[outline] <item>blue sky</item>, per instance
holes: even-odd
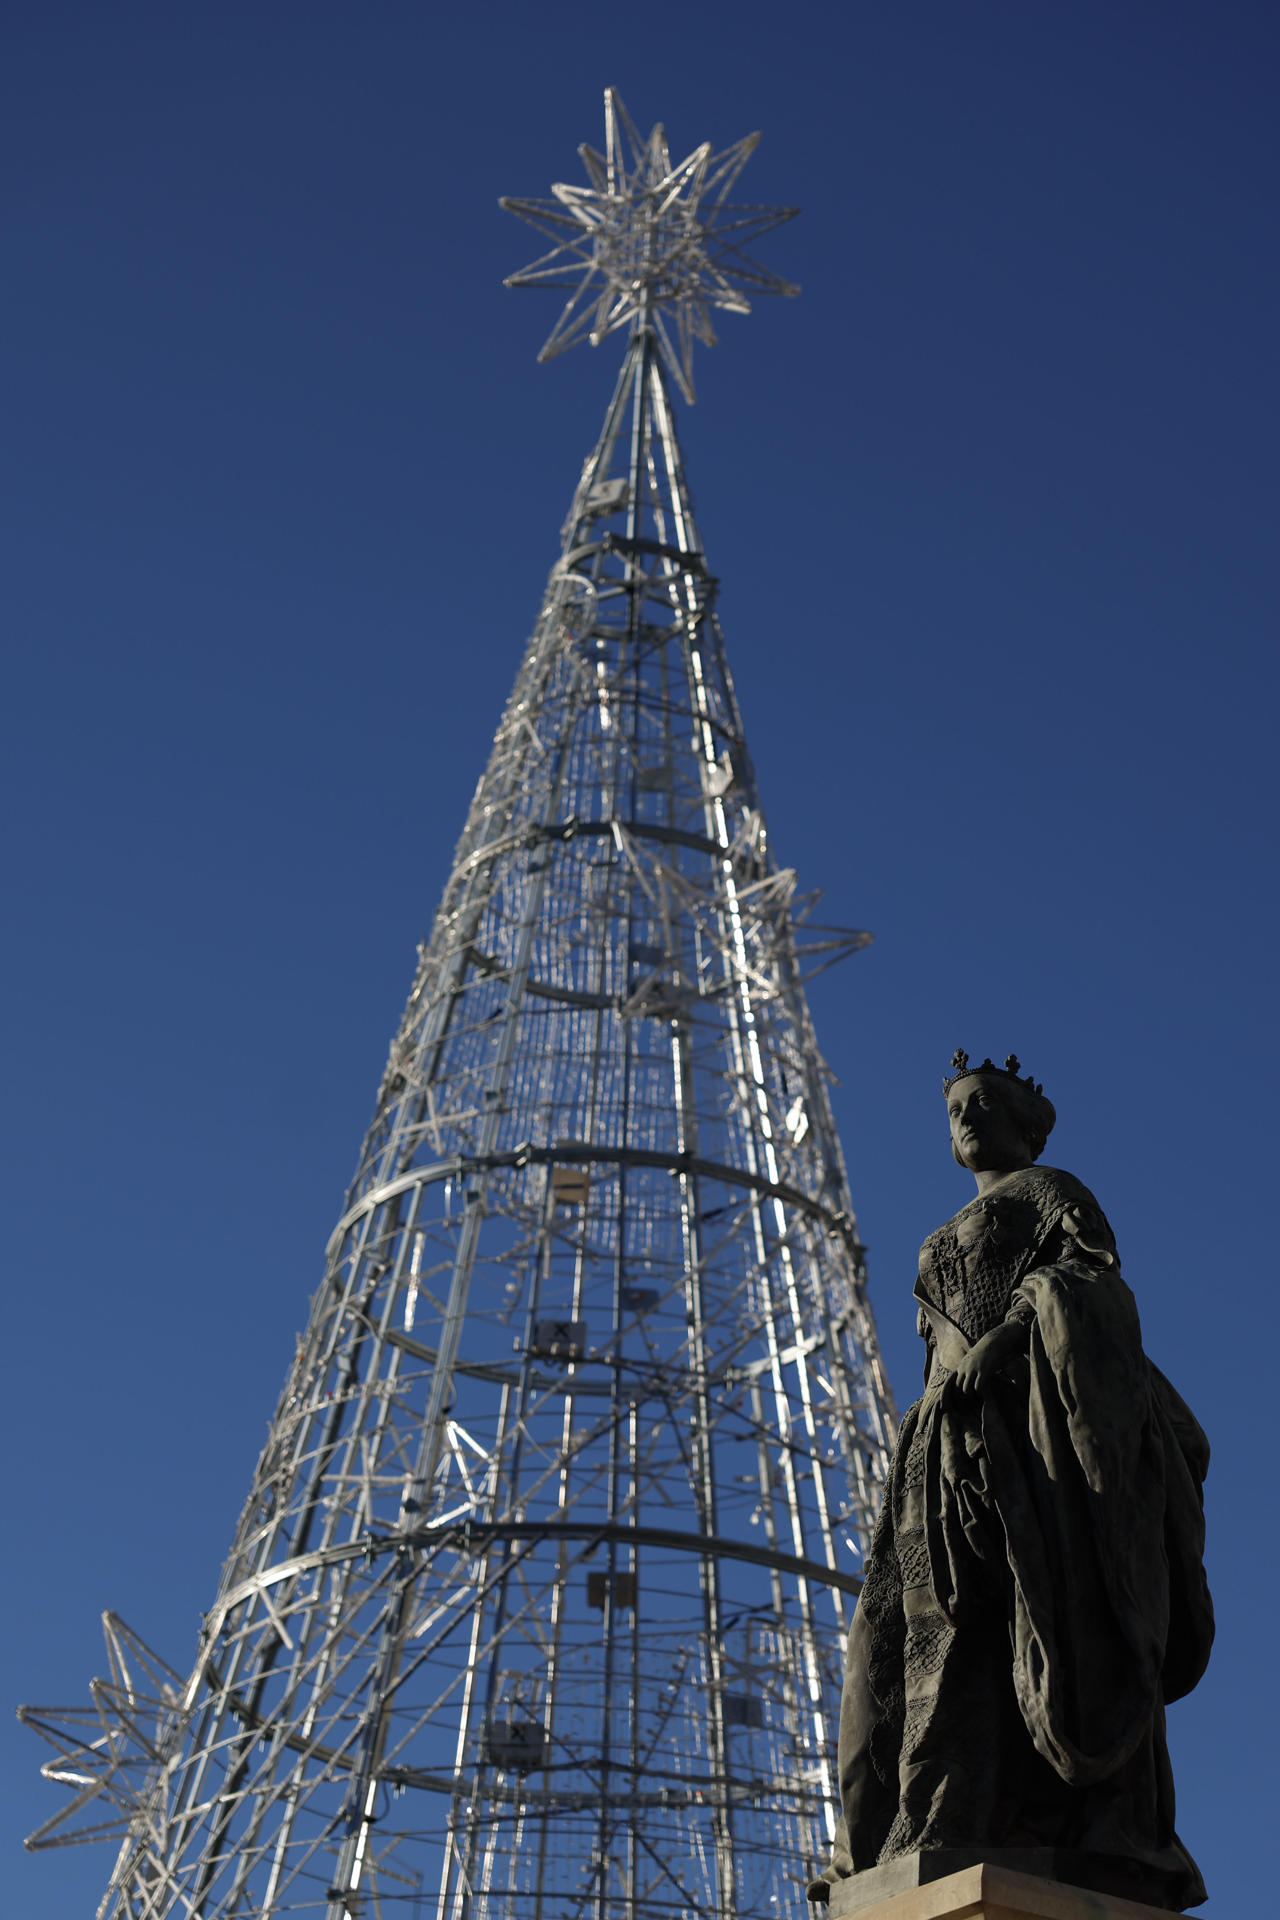
[[[1023,1056],[1059,1106],[1050,1158],[1088,1181],[1112,1216],[1154,1356],[1194,1404],[1216,1448],[1208,1501],[1220,1648],[1198,1695],[1171,1712],[1182,1833],[1206,1872],[1212,1917],[1256,1906],[1275,1791],[1273,1389],[1276,661],[1277,13],[1239,0],[689,5],[670,13],[546,6],[45,4],[9,21],[0,90],[5,250],[2,501],[7,1060],[10,1538],[6,1696],[76,1702],[103,1665],[98,1612],[113,1606],[177,1667],[186,1666],[351,1169],[410,971],[614,376],[618,343],[536,367],[555,300],[500,287],[537,245],[495,202],[579,177],[578,142],[598,142],[606,83],[680,149],[765,131],[741,192],[805,209],[760,250],[805,292],[724,324],[681,432],[775,847],[838,921],[873,928],[875,945],[814,988],[891,1374],[905,1403],[919,1374],[910,1286],[919,1240],[967,1195],[946,1150],[938,1081],[953,1048]],[[92,1911],[109,1867],[105,1852],[27,1858],[9,1848],[5,1880],[13,1910],[64,1920]],[[55,1809],[34,1739],[6,1732],[6,1810],[15,1839]]]

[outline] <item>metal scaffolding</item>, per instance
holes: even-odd
[[[708,304],[743,309],[743,289],[791,291],[740,252],[781,210],[731,208],[726,196],[753,142],[673,166],[660,129],[642,142],[611,93],[605,155],[583,152],[592,186],[513,208],[545,224],[581,281],[549,347],[626,328],[627,352],[597,445],[584,466],[538,619],[480,780],[390,1056],[361,1156],[189,1676],[178,1676],[108,1615],[111,1674],[84,1710],[23,1709],[58,1752],[45,1770],[75,1795],[32,1845],[114,1834],[120,1848],[101,1920],[406,1914],[429,1920],[796,1916],[831,1833],[842,1640],[883,1479],[894,1416],[866,1298],[863,1258],[803,983],[866,938],[814,925],[814,903],[771,852],[676,437],[668,377],[691,394],[690,343],[710,335]],[[556,282],[555,254],[516,281]]]

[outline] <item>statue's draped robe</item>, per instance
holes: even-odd
[[[904,1416],[849,1645],[838,1756],[843,1811],[831,1866],[812,1890],[901,1854],[933,1848],[1050,1846],[1115,1856],[1132,1864],[1135,1896],[1177,1910],[1206,1897],[1197,1868],[1174,1834],[1174,1796],[1164,1732],[1164,1704],[1192,1689],[1205,1667],[1214,1628],[1202,1561],[1206,1439],[1188,1408],[1143,1353],[1135,1299],[1119,1273],[1113,1236],[1096,1199],[1068,1173],[1035,1166],[1006,1176],[925,1241],[916,1292],[929,1351],[924,1395]],[[952,1369],[965,1348],[1006,1319],[1021,1323],[1025,1345],[980,1396],[961,1396]]]

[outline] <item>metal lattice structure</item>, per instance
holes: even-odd
[[[189,1677],[171,1672],[109,1616],[112,1675],[81,1711],[23,1710],[59,1753],[45,1770],[76,1793],[35,1844],[115,1833],[121,1848],[100,1917],[201,1920],[304,1914],[515,1920],[797,1913],[831,1833],[841,1645],[882,1483],[893,1416],[866,1299],[863,1260],[803,982],[866,938],[814,926],[814,900],[773,860],[672,419],[667,368],[689,387],[685,346],[711,304],[744,305],[734,273],[765,275],[707,242],[749,144],[672,167],[660,130],[644,143],[608,95],[609,140],[571,212],[570,256],[598,283],[593,332],[626,322],[630,341],[599,441],[583,469],[539,616],[481,777],[385,1073],[374,1118]]]

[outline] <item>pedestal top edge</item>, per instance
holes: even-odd
[[[836,1883],[827,1912],[830,1920],[982,1920],[989,1912],[992,1920],[1170,1920],[1169,1910],[1113,1894],[1099,1892],[991,1862],[979,1862],[925,1883],[877,1893],[859,1887],[859,1897],[850,1897],[855,1882]]]

